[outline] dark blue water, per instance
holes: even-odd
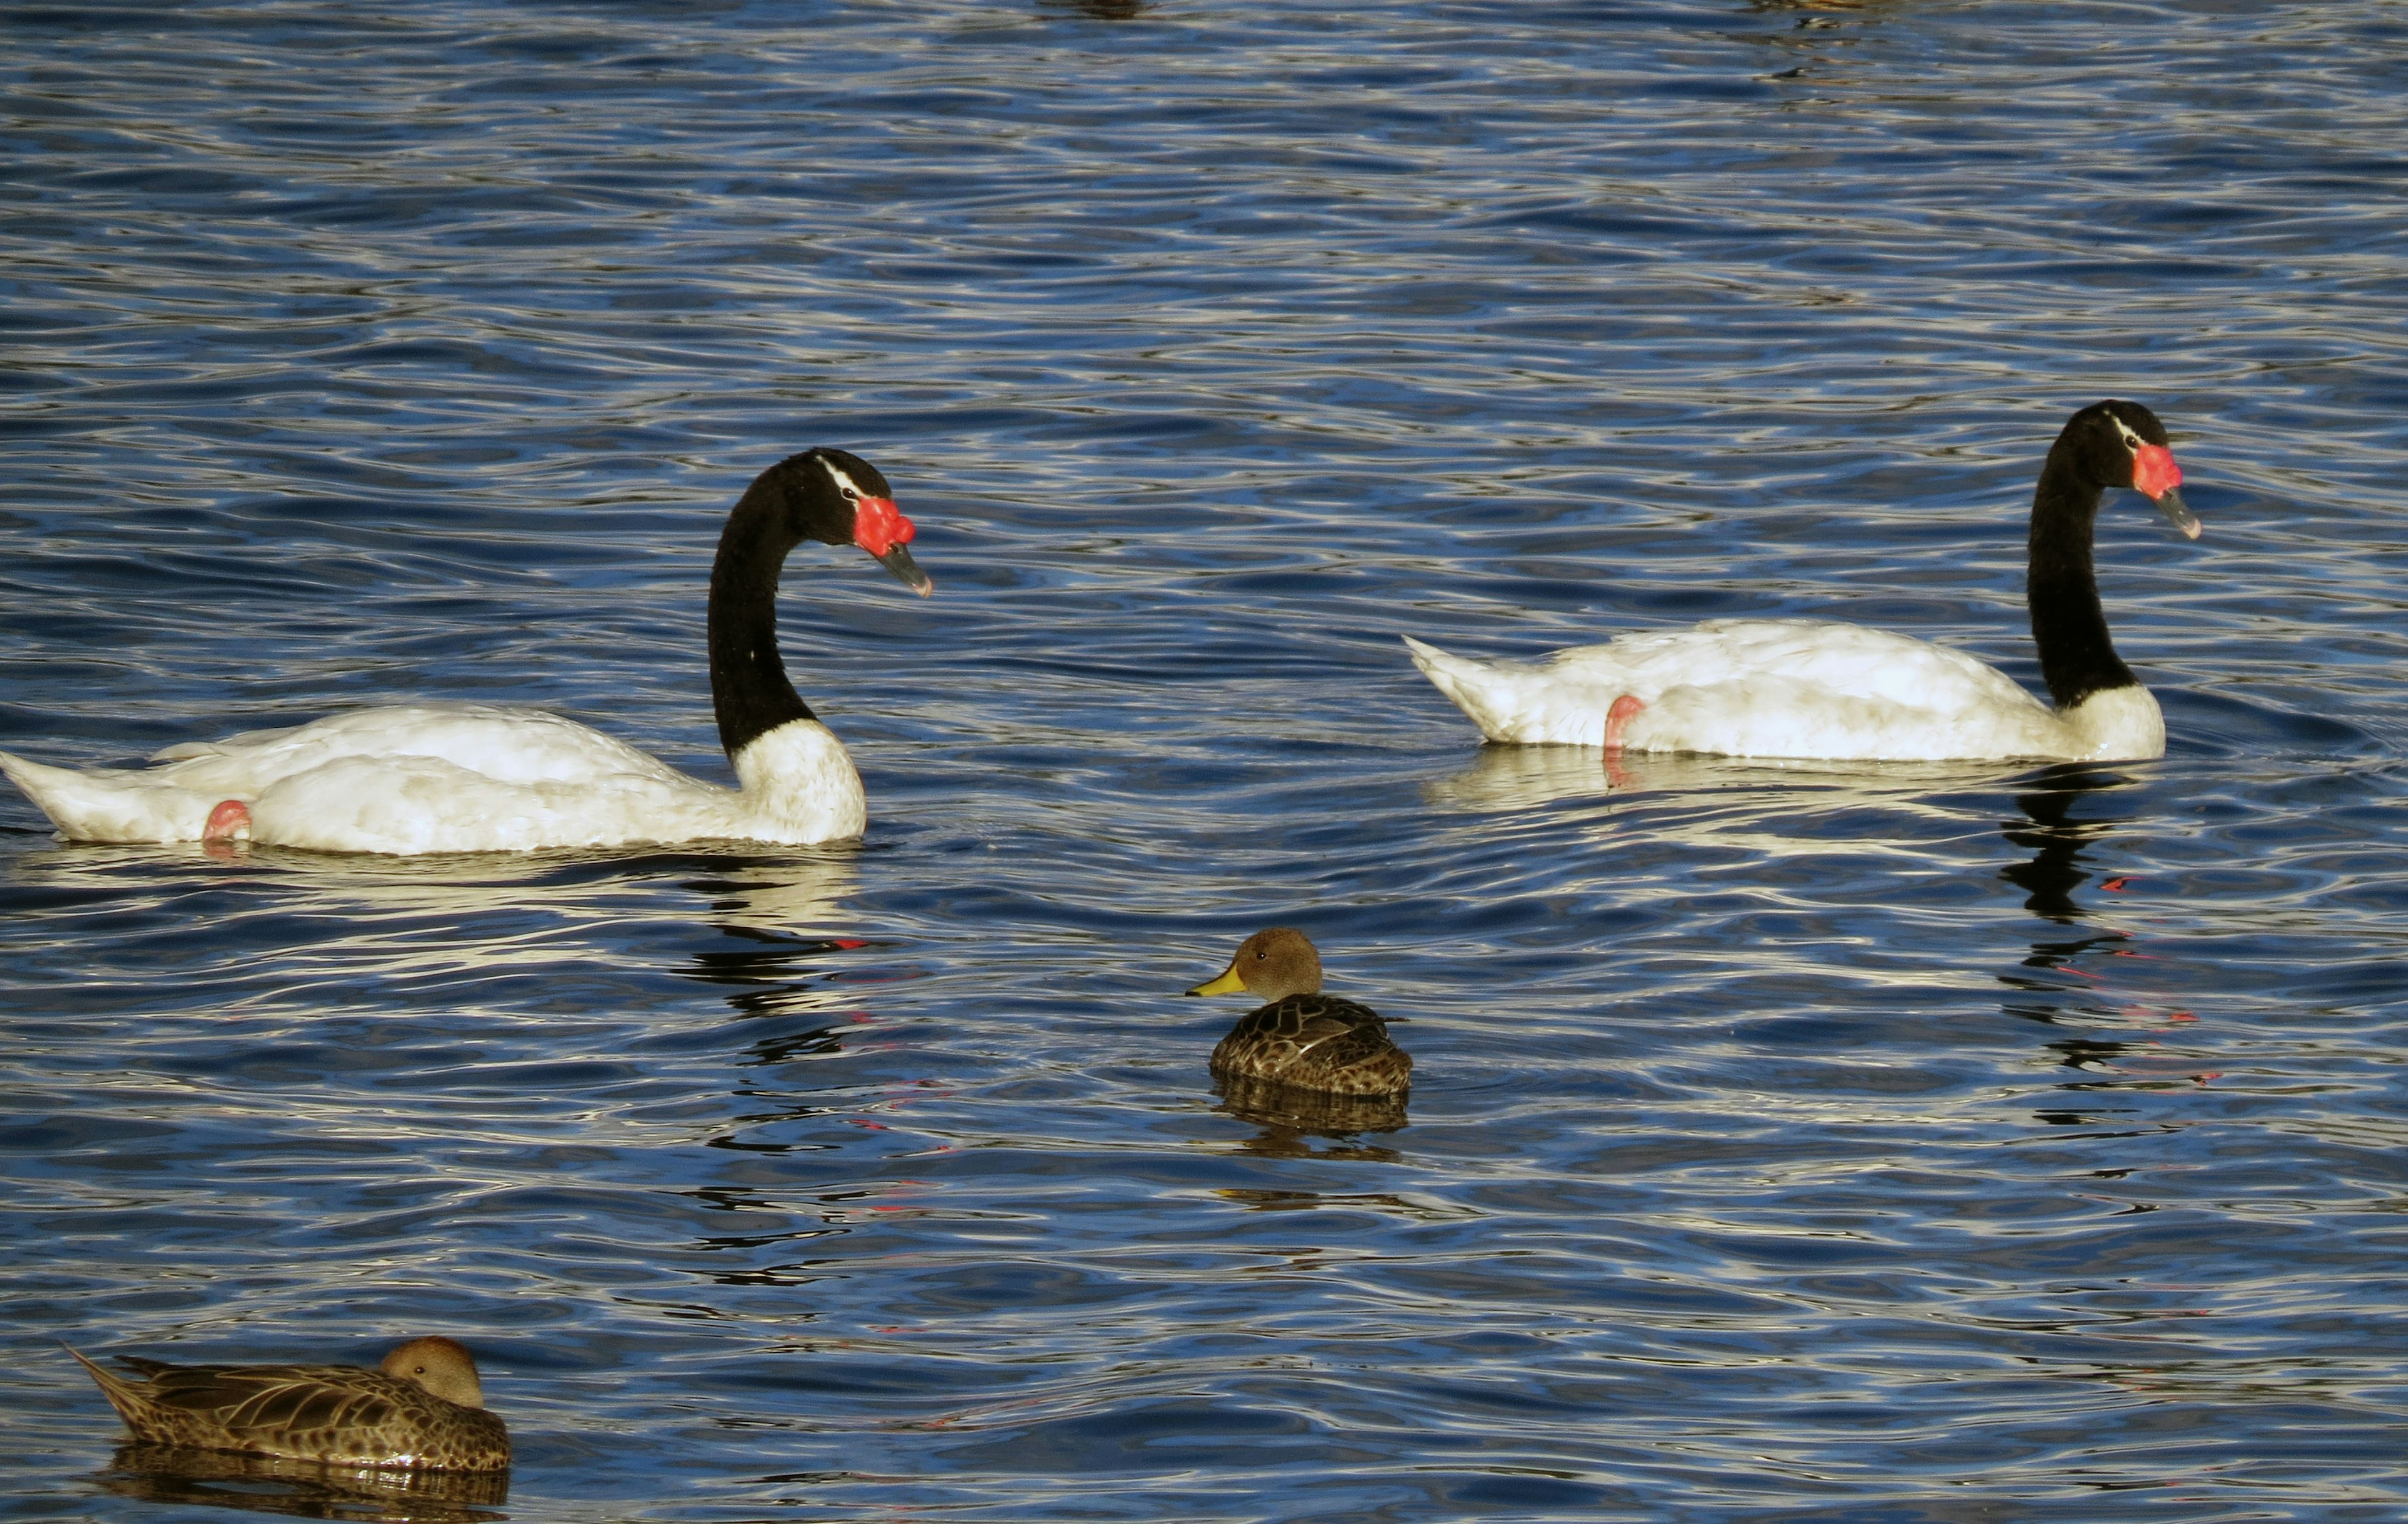
[[[118,1423],[58,1343],[178,1359],[364,1359],[424,1332],[466,1340],[519,1445],[503,1514],[526,1519],[2372,1520],[2400,1517],[2408,1347],[2407,939],[2408,468],[2408,23],[2388,5],[1095,5],[14,7],[1,29],[0,748],[84,764],[391,698],[484,698],[552,705],[717,777],[700,605],[719,516],[757,469],[815,443],[858,449],[894,481],[939,596],[915,600],[854,555],[798,555],[781,617],[791,669],[861,764],[873,819],[859,847],[398,861],[63,846],[13,791],[0,801],[7,1319],[0,1322],[0,1517],[148,1519],[234,1503],[398,1519],[475,1512],[121,1465]],[[2182,543],[2131,498],[2109,504],[2100,556],[2120,647],[2166,705],[2170,755],[2133,766],[1800,769],[1491,748],[1407,665],[1398,634],[1498,656],[1739,612],[1841,615],[1958,644],[2035,681],[2021,608],[2023,509],[2064,415],[2116,394],[2168,420],[2206,537]],[[1418,1068],[1404,1118],[1261,1118],[1216,1100],[1204,1058],[1240,1004],[1180,999],[1256,926],[1306,926],[1341,990],[1398,1017]]]

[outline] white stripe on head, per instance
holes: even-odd
[[[865,491],[848,473],[823,455],[814,455],[817,461],[828,474],[840,491],[850,500],[857,500],[863,497],[877,495]]]

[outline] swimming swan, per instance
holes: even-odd
[[[2105,488],[2129,488],[2146,494],[2187,538],[2201,532],[2178,493],[2181,477],[2161,423],[2144,406],[2109,399],[2075,412],[2047,453],[2030,517],[2028,601],[2042,669],[2056,705],[2043,705],[2003,674],[1965,653],[1921,640],[1835,621],[1786,619],[1711,620],[1685,631],[1631,634],[1606,644],[1569,648],[1541,662],[1470,662],[1406,636],[1415,664],[1494,741],[1570,744],[1649,751],[1833,760],[2061,759],[2107,761],[2159,758],[2166,748],[2161,709],[2112,648],[2091,558],[2094,520]]]
[[[733,790],[695,778],[595,730],[542,710],[478,704],[424,704],[359,709],[303,725],[166,748],[148,769],[81,771],[40,764],[0,751],[0,769],[45,812],[66,839],[93,842],[247,841],[329,851],[416,854],[732,839],[796,845],[857,836],[866,826],[866,796],[850,757],[788,681],[775,637],[775,602],[780,572],[789,550],[806,539],[861,548],[924,596],[933,587],[906,548],[916,533],[875,467],[844,450],[819,448],[780,462],[754,479],[725,520],[711,576],[707,623],[711,687],[720,736],[741,786]]]

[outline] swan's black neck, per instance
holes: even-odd
[[[2036,491],[2030,522],[2028,602],[2042,675],[2059,710],[2071,708],[2100,691],[2138,685],[2138,679],[2114,649],[2100,596],[2093,563],[2093,524],[2104,491],[2078,464],[2075,447],[2062,436],[2050,451]]]
[[[709,594],[708,638],[713,705],[723,746],[731,758],[758,736],[789,721],[815,718],[785,674],[776,639],[775,605],[781,570],[787,554],[800,541],[784,508],[785,486],[767,472],[746,491],[726,521],[716,554]]]

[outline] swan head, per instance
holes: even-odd
[[[823,447],[791,458],[776,469],[784,476],[790,526],[796,538],[859,547],[883,565],[897,580],[924,597],[933,591],[932,580],[915,564],[908,548],[917,529],[897,508],[891,488],[874,465],[849,451]]]
[[[471,1353],[458,1342],[439,1335],[414,1339],[393,1349],[379,1365],[382,1374],[414,1383],[435,1396],[463,1406],[482,1408],[481,1386]]]
[[[1243,942],[1222,976],[1186,991],[1190,996],[1229,993],[1243,990],[1269,1004],[1292,994],[1319,992],[1324,976],[1316,949],[1302,931],[1281,927],[1257,932]]]
[[[2070,420],[2063,437],[2075,445],[2091,477],[2100,485],[2126,488],[2146,494],[2172,524],[2187,538],[2198,539],[2202,528],[2180,496],[2182,471],[2174,460],[2165,428],[2150,409],[2137,403],[2110,399],[2086,408]]]

